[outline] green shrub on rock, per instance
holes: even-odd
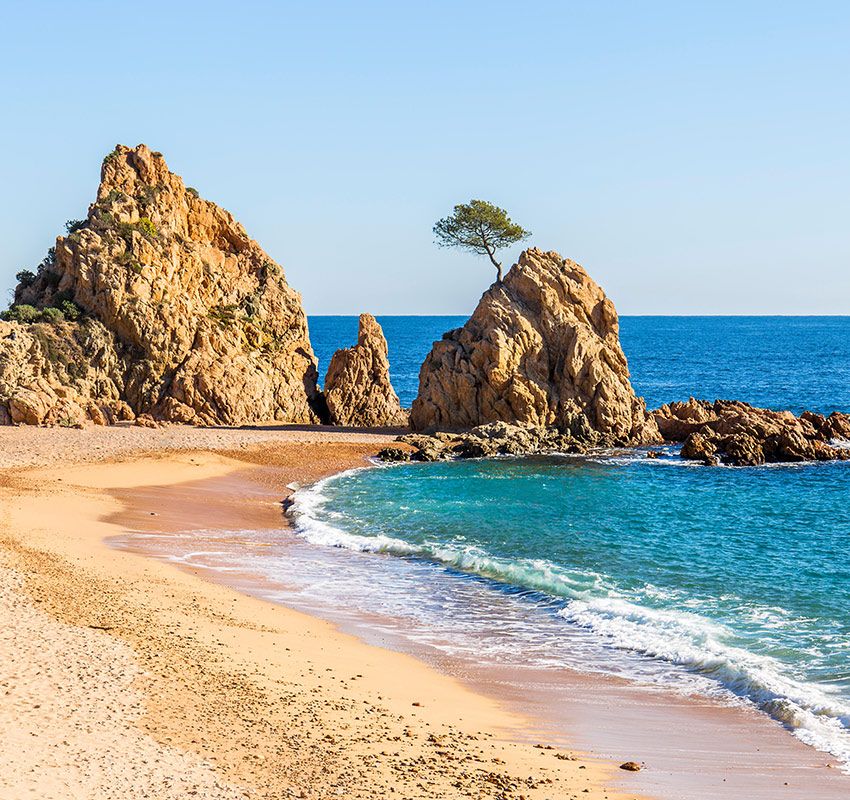
[[[65,223],[65,227],[68,235],[71,235],[83,228],[87,224],[87,220],[69,220]]]
[[[82,313],[82,311],[78,305],[69,299],[65,299],[60,302],[58,307],[66,319],[70,321],[74,321],[78,320]]]
[[[137,229],[144,235],[151,237],[157,237],[158,233],[155,225],[152,220],[146,217],[142,217],[136,224]]]
[[[27,288],[32,285],[36,278],[36,276],[31,270],[21,270],[15,275],[16,279],[22,288]]]
[[[65,317],[63,313],[59,308],[53,307],[48,307],[43,309],[40,315],[40,320],[54,325],[64,321]]]
[[[146,217],[142,217],[136,223],[123,222],[119,222],[116,227],[119,234],[125,241],[129,247],[132,245],[132,235],[134,231],[138,232],[149,239],[157,237],[158,233],[156,226],[150,218]]]
[[[25,304],[12,305],[8,310],[0,313],[0,317],[5,321],[10,321],[24,323],[31,323],[37,321],[41,315],[40,310],[31,305]]]

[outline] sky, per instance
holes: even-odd
[[[36,266],[67,219],[83,217],[96,192],[101,160],[116,144],[146,143],[205,197],[229,209],[277,262],[312,314],[467,314],[495,275],[486,259],[435,247],[431,227],[456,204],[478,197],[498,204],[533,234],[528,243],[580,262],[611,296],[621,314],[849,314],[850,298],[850,2],[481,2],[203,2],[0,2],[4,31],[0,57],[0,205],[4,234],[0,257],[0,300],[7,301],[17,270]],[[515,261],[519,246],[504,252],[505,267]]]

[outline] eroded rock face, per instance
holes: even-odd
[[[436,343],[421,369],[419,392],[411,410],[411,426],[416,430],[462,430],[497,421],[533,427],[554,427],[590,444],[645,444],[661,440],[653,418],[648,417],[643,400],[636,397],[630,383],[626,359],[619,342],[618,316],[612,303],[581,266],[555,253],[532,249],[523,252],[502,283],[487,289],[470,319],[462,328],[448,332]]]
[[[687,402],[666,404],[653,413],[659,428],[667,440],[684,442],[682,457],[700,460],[708,464],[720,462],[735,466],[752,466],[765,463],[837,460],[850,459],[850,450],[832,445],[833,440],[850,440],[850,416],[835,412],[828,417],[805,411],[799,418],[789,411],[780,412],[755,407],[738,401],[703,401],[690,398]]]
[[[388,347],[380,325],[371,314],[361,314],[359,320],[358,343],[353,347],[336,351],[331,359],[325,383],[324,393],[331,422],[337,425],[364,427],[390,427],[407,425],[407,414],[401,408],[398,397],[392,387],[389,374]]]
[[[131,409],[121,398],[120,387],[123,381],[123,365],[120,357],[121,345],[101,324],[92,318],[76,323],[38,323],[25,325],[0,321],[0,424],[60,425],[78,427],[88,421],[103,424],[134,417]]]
[[[73,367],[54,364],[43,341],[55,339],[47,324],[13,325],[24,344],[7,341],[0,332],[0,373],[6,371],[5,387],[0,378],[0,404],[8,407],[15,393],[29,391],[34,379],[43,378],[54,388],[71,388],[79,406],[125,401],[134,413],[174,421],[210,424],[229,424],[272,419],[302,423],[319,421],[313,407],[318,398],[316,364],[299,295],[287,285],[282,269],[249,236],[227,211],[201,198],[169,170],[162,155],[142,145],[133,149],[119,145],[104,161],[96,200],[78,229],[56,241],[55,256],[44,264],[37,277],[19,284],[15,301],[41,309],[73,302],[83,313],[84,321],[61,323],[62,338],[75,341]],[[35,406],[26,413],[15,412],[24,422],[42,416]]]

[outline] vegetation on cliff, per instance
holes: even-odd
[[[0,405],[8,417],[16,394],[36,391],[45,394],[43,406],[53,401],[45,386],[75,405],[81,418],[99,416],[93,409],[121,401],[135,414],[149,414],[167,420],[213,424],[230,424],[262,419],[317,422],[317,373],[300,296],[288,286],[282,270],[225,210],[187,189],[180,177],[170,172],[162,155],[141,144],[133,149],[120,145],[104,159],[97,196],[84,220],[72,220],[35,271],[20,272],[14,302],[2,319],[13,328],[0,342]],[[74,352],[72,357],[82,365],[94,365],[105,348],[114,367],[107,374],[81,366],[84,375],[70,376],[54,369],[48,352],[55,352],[60,337]],[[12,343],[19,337],[28,342],[27,365],[13,364]],[[89,327],[99,330],[95,338],[82,335]]]

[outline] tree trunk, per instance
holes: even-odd
[[[492,263],[495,267],[497,271],[497,279],[496,283],[501,286],[502,282],[502,267],[501,263],[496,260],[494,256],[494,252],[488,247],[487,249],[488,255]]]

